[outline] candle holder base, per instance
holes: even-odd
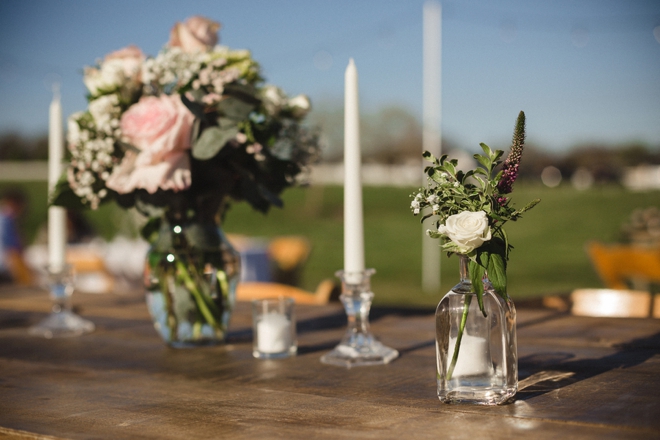
[[[94,331],[95,325],[91,322],[68,310],[63,310],[59,312],[53,312],[38,324],[30,328],[28,333],[34,336],[40,336],[49,339],[54,338],[79,336]]]
[[[321,357],[321,363],[349,368],[356,366],[384,365],[399,357],[398,351],[380,343],[370,332],[368,317],[374,295],[370,288],[370,276],[375,273],[375,269],[368,269],[359,274],[347,274],[341,270],[335,274],[342,279],[342,293],[340,297],[346,311],[348,319],[348,328],[340,343],[331,351]]]
[[[91,322],[81,317],[72,311],[70,305],[70,298],[73,291],[73,273],[69,265],[59,270],[54,271],[49,268],[48,275],[48,282],[53,306],[52,313],[38,324],[29,328],[28,333],[31,335],[44,337],[48,339],[55,338],[79,336],[94,331],[95,325]]]

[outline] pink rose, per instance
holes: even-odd
[[[160,163],[137,166],[139,155],[132,151],[128,151],[119,166],[114,169],[112,174],[106,181],[107,187],[121,194],[129,193],[137,189],[144,189],[153,194],[159,189],[179,191],[188,188],[191,183],[191,178],[189,158],[187,152],[174,151],[165,156]]]
[[[105,184],[111,189],[123,194],[141,188],[153,193],[159,188],[167,190],[171,189],[177,191],[190,187],[190,165],[187,151],[191,146],[191,132],[194,116],[183,104],[179,95],[163,95],[159,97],[149,96],[143,97],[123,114],[120,124],[123,137],[132,145],[138,149],[140,153],[127,152],[122,162],[113,172]]]
[[[189,53],[205,51],[215,46],[218,42],[218,37],[217,33],[220,28],[220,24],[204,17],[198,16],[189,17],[184,23],[176,23],[172,29],[170,35],[169,47],[180,47],[184,52]]]
[[[124,73],[128,79],[135,77],[140,73],[142,64],[146,57],[136,45],[130,45],[126,47],[113,52],[105,56],[104,62],[109,62],[107,61],[115,62],[122,66]]]

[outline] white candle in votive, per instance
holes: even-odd
[[[288,351],[292,344],[292,336],[291,321],[283,314],[274,312],[263,314],[257,324],[257,347],[260,352],[265,353],[280,353]]]
[[[490,373],[492,369],[489,346],[485,338],[473,336],[464,333],[462,337],[457,361],[453,372],[452,377],[469,376],[484,374]],[[450,337],[447,358],[447,364],[451,365],[455,349],[456,339]]]
[[[51,195],[62,172],[63,146],[62,117],[62,112],[60,100],[59,85],[55,85],[53,99],[50,105],[49,114],[49,147],[48,190]],[[51,206],[48,210],[48,239],[49,261],[50,269],[54,271],[61,270],[65,264],[66,232],[66,210],[61,207]]]
[[[361,157],[359,123],[358,76],[354,61],[350,59],[345,75],[345,90],[344,171],[344,269],[346,281],[350,283],[359,283],[361,279],[361,273],[365,270],[364,254],[363,213],[361,175]]]

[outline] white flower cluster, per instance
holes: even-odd
[[[439,203],[441,198],[435,194],[430,194],[426,199],[422,193],[417,193],[411,203],[411,208],[414,214],[416,215],[420,213],[422,206],[422,201],[425,201],[429,205],[430,205],[433,212],[435,215],[440,209]]]
[[[418,215],[420,213],[421,207],[421,201],[423,200],[423,196],[421,193],[417,193],[419,194],[416,194],[412,202],[411,203],[411,208],[413,211],[414,215]]]
[[[155,58],[149,58],[143,63],[141,75],[143,83],[153,85],[160,89],[167,87],[173,87],[177,89],[184,86],[190,82],[199,71],[203,63],[208,60],[208,54],[201,52],[187,53],[176,47],[163,49]]]
[[[111,94],[109,95],[103,95],[94,100],[90,101],[88,108],[89,112],[93,117],[95,126],[97,131],[108,136],[114,136],[117,138],[121,138],[120,127],[121,108],[119,104],[119,97],[115,94]]]
[[[71,157],[71,165],[67,170],[67,177],[69,185],[76,195],[80,197],[84,203],[89,203],[92,209],[96,209],[100,203],[107,195],[104,182],[109,176],[114,164],[113,154],[115,141],[111,133],[109,134],[95,125],[95,119],[91,111],[92,106],[90,102],[90,111],[75,113],[69,117],[68,122],[67,142]],[[113,125],[112,121],[118,121],[110,118],[108,122],[103,124]],[[102,120],[109,119],[102,113]]]

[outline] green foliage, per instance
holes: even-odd
[[[197,139],[192,148],[192,154],[195,159],[204,160],[210,159],[219,153],[231,139],[235,138],[239,131],[236,125],[223,128],[218,126],[214,127],[210,127],[203,131],[200,137]]]
[[[500,190],[502,179],[507,179],[507,193],[515,179],[524,141],[525,116],[521,111],[515,127],[511,153],[506,161],[512,168],[507,172],[497,171],[504,153],[501,149],[494,151],[484,143],[479,144],[484,154],[475,154],[474,158],[478,164],[477,168],[464,172],[457,169],[458,163],[455,159],[449,160],[447,154],[437,158],[429,152],[424,152],[423,157],[433,164],[425,168],[428,185],[415,194],[411,207],[415,216],[428,207],[427,213],[422,216],[422,222],[430,218],[434,219],[435,230],[430,230],[428,235],[432,238],[439,238],[445,241],[442,247],[448,254],[463,253],[469,257],[469,269],[482,313],[483,311],[483,287],[480,279],[487,275],[498,295],[507,299],[507,288],[506,265],[511,247],[503,227],[507,221],[515,221],[540,201],[538,198],[517,211]],[[446,224],[448,218],[465,212],[482,212],[486,214],[491,238],[477,248],[466,248],[452,240],[445,230],[438,230],[441,226]]]

